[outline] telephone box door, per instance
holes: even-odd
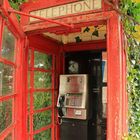
[[[21,89],[22,83],[22,74],[21,76],[22,69],[23,57],[22,59],[23,46],[25,43],[25,36],[22,30],[19,26],[19,24],[15,15],[8,13],[8,8],[9,10],[10,6],[7,0],[0,0],[0,139],[3,140],[12,140],[19,139],[21,140],[25,138],[23,137],[22,136],[22,106],[22,101],[21,97],[22,87]]]

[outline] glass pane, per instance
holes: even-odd
[[[28,93],[27,100],[27,110],[30,111],[30,93]]]
[[[31,85],[30,84],[30,71],[28,71],[28,87],[29,89]]]
[[[34,140],[51,140],[51,129],[49,129],[47,130],[42,132],[38,134],[34,135]]]
[[[14,68],[8,65],[6,65],[2,63],[0,63],[0,96],[6,95],[13,92],[14,88],[13,84],[13,80]]]
[[[30,118],[28,114],[27,121],[27,130],[29,133],[30,129]]]
[[[35,130],[42,128],[40,127],[45,127],[47,125],[51,123],[51,110],[49,110],[39,113],[34,114],[34,116],[33,120],[34,126],[33,125],[34,129]]]
[[[29,49],[28,56],[28,64],[30,68],[31,60],[31,51],[32,53],[31,49]]]
[[[52,83],[51,78],[51,74],[49,73],[39,72],[35,71],[37,72],[34,72],[34,87],[37,88],[51,88]]]
[[[34,67],[37,68],[51,69],[52,67],[52,56],[50,55],[45,54],[37,51],[35,51],[34,54]]]
[[[14,62],[15,60],[15,38],[13,34],[9,31],[7,27],[5,27],[4,30],[2,44],[2,52],[1,53],[2,57],[3,57],[10,61]]]
[[[12,99],[2,102],[0,102],[0,133],[9,126],[12,122]]]
[[[12,133],[11,133],[3,140],[12,140]]]
[[[47,92],[35,92],[34,95],[34,109],[38,109],[47,107],[51,105],[51,93]]]

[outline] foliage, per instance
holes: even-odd
[[[10,4],[13,9],[19,10],[20,5],[28,0],[8,0]],[[18,20],[20,20],[20,15],[16,15]]]
[[[35,135],[34,138],[34,140],[51,140],[51,129],[46,130],[48,131],[44,131]]]
[[[140,0],[121,0],[120,7],[121,14],[122,18],[122,24],[123,22],[124,29],[126,36],[128,39],[127,58],[127,73],[128,89],[129,109],[128,115],[129,123],[129,136],[124,138],[124,140],[139,140],[140,138],[140,95],[140,53],[139,55],[140,49]]]
[[[37,51],[30,50],[29,53],[29,64],[32,69],[34,68],[43,70],[47,70],[46,72],[40,71],[34,71],[34,82],[32,83],[30,79],[30,75],[28,78],[29,79],[29,83],[28,88],[32,88],[30,87],[33,83],[35,89],[51,89],[52,85],[52,79],[51,72],[47,71],[51,69],[52,69],[52,55],[48,55],[44,53]],[[34,110],[37,110],[42,109],[48,107],[52,105],[52,92],[50,91],[46,92],[34,92],[33,95],[33,104]],[[36,130],[37,130],[48,125],[52,123],[51,117],[52,113],[51,110],[47,110],[47,111],[40,112],[38,113],[34,113],[33,118],[33,129]],[[34,136],[34,140],[46,140],[46,139],[50,140],[51,138],[51,129],[49,129],[47,130],[42,132],[35,135]],[[29,112],[31,111],[30,109],[31,105],[30,103],[31,101],[29,96]],[[31,59],[33,56],[34,53],[34,60]],[[30,95],[31,97],[31,94]]]
[[[10,95],[8,94],[11,93],[12,93],[14,89],[13,84],[13,78],[14,68],[12,66],[8,65],[5,64],[1,62],[0,65],[0,96]],[[6,59],[10,61],[14,61],[14,45],[15,41],[14,37],[10,31],[5,27],[3,33],[2,43],[1,56]],[[0,133],[9,126],[12,122],[12,100],[9,99],[8,101],[4,101],[0,102]]]
[[[0,133],[9,126],[12,122],[12,100],[7,100],[9,101],[0,102]]]
[[[28,1],[26,0],[9,0],[11,6],[15,9],[19,9],[19,7],[22,3]]]

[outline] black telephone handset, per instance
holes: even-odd
[[[63,108],[64,106],[65,96],[63,95],[59,97],[59,103],[58,112],[60,117],[64,116]]]

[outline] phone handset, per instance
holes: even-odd
[[[61,95],[59,98],[59,103],[58,112],[60,117],[63,117],[65,114],[64,110],[63,107],[64,109],[65,96],[66,95]]]

